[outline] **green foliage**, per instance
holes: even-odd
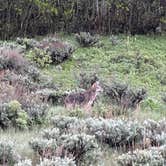
[[[148,99],[144,101],[143,106],[145,109],[146,107],[146,110],[152,111],[156,111],[157,112],[158,110],[159,112],[162,107],[162,103],[161,103],[157,100],[156,100],[153,98],[148,98]]]
[[[12,101],[6,104],[1,104],[0,113],[0,127],[4,129],[5,128],[11,127],[15,127],[20,129],[24,129],[27,128],[29,118],[27,114],[24,110],[21,109],[21,104],[17,101]]]
[[[12,101],[8,104],[9,106],[10,111],[14,112],[12,113],[18,112],[16,111],[21,109],[21,104],[17,101]]]
[[[68,113],[70,115],[68,116],[74,117],[83,118],[85,115],[84,110],[79,108],[77,108]]]
[[[35,62],[39,67],[44,68],[44,67],[48,67],[48,65],[52,63],[52,62],[51,58],[49,54],[46,50],[42,50],[38,48],[34,48],[33,50],[30,50],[26,56],[31,60]]]
[[[16,40],[16,42],[20,45],[22,45],[25,49],[26,47],[26,51],[27,50],[37,47],[39,44],[39,42],[37,40],[28,38],[19,38],[19,36]]]
[[[25,111],[23,112],[18,112],[18,118],[16,119],[16,123],[18,127],[18,128],[22,129],[26,129],[28,126],[28,122],[29,118],[26,112]]]
[[[60,41],[56,40],[58,41],[53,42],[51,46],[48,46],[48,48],[46,48],[47,50],[50,54],[51,58],[53,64],[57,64],[61,63],[66,60],[71,58],[73,51],[74,53],[74,48],[68,43],[64,43]]]
[[[152,2],[141,0],[139,5],[136,0],[132,0],[131,4],[130,0],[124,1],[119,0],[113,1],[109,0],[105,1],[85,0],[74,1],[70,0],[66,1],[57,1],[56,3],[52,0],[46,1],[36,0],[32,1],[32,0],[23,1],[19,0],[12,3],[8,3],[4,0],[2,0],[0,5],[2,15],[0,37],[4,39],[8,39],[19,35],[24,36],[47,35],[45,34],[53,33],[58,31],[75,32],[85,31],[103,33],[128,33],[128,32],[133,34],[137,33],[141,34],[146,33],[154,33],[161,34],[165,29],[165,5],[164,1],[161,2],[153,0]]]
[[[41,125],[45,123],[47,114],[48,114],[48,105],[43,103],[26,103],[23,108],[24,108],[24,109],[27,113],[29,117],[29,121],[28,122],[30,126],[32,126],[36,124]]]

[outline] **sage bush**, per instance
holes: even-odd
[[[133,152],[128,152],[127,154],[123,154],[117,158],[117,162],[119,166],[126,166],[141,165],[160,166],[162,166],[166,164],[166,146],[160,146],[162,147],[157,147],[144,150],[136,150]]]

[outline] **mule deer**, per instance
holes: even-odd
[[[93,103],[94,103],[95,100],[98,94],[103,91],[102,87],[100,86],[98,81],[94,83],[89,89],[84,92],[70,94],[66,97],[64,102],[66,107],[66,108],[70,109],[71,108],[75,108],[77,106],[83,108],[87,111],[90,111]]]

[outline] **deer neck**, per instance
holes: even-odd
[[[87,103],[92,104],[93,104],[93,103],[96,98],[98,94],[98,93],[95,89],[91,89],[87,91],[87,93],[89,97],[89,102]]]

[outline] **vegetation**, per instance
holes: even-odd
[[[12,165],[17,162],[19,158],[18,154],[14,151],[13,146],[14,148],[14,143],[10,141],[4,140],[0,140],[0,164],[4,165],[8,164]]]
[[[162,0],[141,1],[131,0],[90,0],[47,1],[39,0],[10,1],[0,0],[0,7],[0,131],[0,165],[11,166],[75,166],[104,165],[123,166],[144,165],[161,166],[166,165],[166,75],[166,40],[165,36],[166,26],[166,3]]]
[[[26,36],[43,35],[53,33],[57,31],[76,32],[85,31],[89,32],[102,33],[126,33],[128,32],[133,34],[137,33],[141,34],[146,33],[155,33],[160,34],[166,29],[165,26],[166,6],[164,0],[158,0],[146,1],[142,0],[138,4],[136,0],[118,0],[114,1],[108,0],[73,0],[63,1],[53,0],[49,1],[35,0],[26,0],[24,1],[18,0],[14,2],[10,2],[5,0],[0,1],[1,21],[1,28],[0,39],[8,39],[13,37],[22,36]]]
[[[151,148],[147,150],[137,150],[132,153],[130,152],[121,156],[118,158],[118,162],[120,166],[133,165],[133,164],[136,165],[150,165],[154,166],[156,165],[163,166],[165,163],[165,151],[166,149],[164,145],[163,147],[157,148]]]
[[[100,36],[99,41],[92,46],[84,47],[78,43],[74,36],[59,34],[59,37],[48,37],[41,39],[28,39],[20,38],[15,41],[5,42],[1,42],[1,52],[0,56],[1,72],[0,76],[1,80],[0,109],[0,128],[3,130],[1,135],[5,138],[6,133],[11,128],[15,128],[16,133],[11,132],[16,138],[19,143],[11,147],[15,152],[17,150],[20,156],[17,160],[5,160],[5,163],[15,165],[31,165],[35,162],[36,165],[50,165],[55,163],[79,165],[87,165],[95,163],[101,164],[100,162],[109,163],[116,165],[129,164],[129,165],[142,163],[147,164],[154,164],[162,165],[165,161],[165,157],[157,152],[164,147],[166,142],[165,120],[160,120],[165,116],[165,110],[164,93],[166,89],[164,82],[165,60],[165,39],[161,36],[153,37],[135,36],[129,36],[121,35],[108,37]],[[83,92],[93,85],[98,80],[104,90],[95,102],[90,117],[80,108],[76,108],[72,111],[69,111],[64,108],[64,98],[71,92]],[[107,162],[104,156],[111,149],[116,150],[118,156],[112,156]],[[17,135],[28,132],[28,130],[33,130],[29,138],[18,138]],[[22,143],[23,139],[28,152],[23,152],[18,144]],[[71,51],[65,53],[56,46],[58,41],[58,47],[62,46]],[[56,61],[53,62],[52,56],[57,56]],[[51,49],[58,50],[59,53],[52,52]],[[64,55],[67,55],[67,59],[63,59]],[[24,159],[26,155],[30,159]],[[157,120],[146,120],[150,118]],[[43,127],[48,128],[43,131]],[[37,134],[38,130],[42,134]],[[76,48],[75,52],[72,45]],[[57,58],[61,58],[60,62]],[[36,126],[40,127],[37,130]],[[138,154],[135,157],[134,153]],[[103,157],[103,160],[98,159]],[[153,145],[155,149],[151,148]],[[155,160],[151,160],[155,157]]]

